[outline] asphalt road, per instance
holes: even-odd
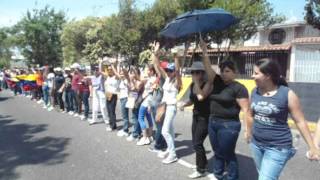
[[[148,151],[146,146],[142,147],[136,146],[134,142],[128,142],[123,138],[116,137],[116,132],[105,132],[105,124],[98,124],[91,126],[86,122],[72,116],[54,111],[49,112],[40,105],[26,97],[20,96],[13,96],[9,91],[2,91],[0,94],[0,179],[7,180],[15,179],[28,180],[100,180],[134,179],[173,180],[187,179],[187,175],[191,173],[195,163],[195,155],[191,143],[191,111],[179,112],[175,122],[176,140],[177,154],[180,158],[178,162],[170,165],[163,165],[160,160],[155,154]],[[293,130],[294,138],[294,144],[298,150],[296,155],[288,163],[281,176],[280,180],[320,180],[320,162],[309,162],[305,157],[306,145],[295,130]],[[258,178],[248,145],[243,141],[242,134],[238,141],[237,150],[238,158],[240,166],[240,180],[254,180]],[[212,151],[207,138],[205,143],[208,159],[212,162]],[[118,113],[118,126],[121,127],[120,113]],[[201,179],[207,179],[212,176],[210,175]]]

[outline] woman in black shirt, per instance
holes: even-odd
[[[214,71],[211,67],[207,53],[207,44],[201,39],[200,43],[203,54],[203,61],[205,69],[212,86],[212,90],[209,96],[210,106],[210,112],[208,130],[211,145],[214,151],[213,172],[217,179],[224,179],[224,172],[226,166],[227,175],[226,179],[231,180],[235,180],[239,179],[237,158],[235,152],[236,143],[238,138],[241,127],[239,116],[240,110],[244,111],[245,119],[249,109],[248,90],[241,84],[235,81],[236,73],[235,64],[231,61],[225,61],[220,64],[220,69],[221,75],[216,75]],[[209,91],[203,91],[204,95]]]
[[[197,167],[195,172],[189,175],[189,178],[196,178],[204,176],[207,170],[207,160],[206,153],[204,148],[203,143],[208,134],[208,121],[210,110],[209,105],[210,105],[208,97],[209,93],[205,94],[204,95],[202,91],[210,92],[212,87],[210,83],[206,82],[205,75],[205,70],[202,61],[195,61],[190,68],[192,76],[192,83],[190,89],[190,94],[189,101],[183,104],[180,108],[182,111],[184,107],[194,105],[193,113],[192,130],[192,137],[193,147],[196,153],[196,165]]]

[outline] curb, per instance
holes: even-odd
[[[314,133],[316,129],[317,125],[317,123],[313,122],[308,122],[307,120],[307,124],[309,128],[310,132]],[[297,129],[297,128],[294,121],[292,119],[288,119],[288,123],[289,127],[293,129]]]

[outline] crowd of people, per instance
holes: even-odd
[[[2,88],[11,90],[16,95],[20,94],[27,96],[36,101],[49,111],[54,109],[85,120],[91,125],[102,122],[106,124],[106,131],[117,131],[117,136],[124,137],[129,141],[135,141],[137,146],[150,145],[154,140],[154,145],[148,149],[157,153],[158,157],[163,159],[161,163],[168,164],[178,161],[175,149],[174,121],[178,109],[182,110],[186,107],[193,105],[192,127],[191,128],[193,147],[196,153],[196,170],[188,176],[194,178],[203,177],[208,171],[208,161],[203,143],[208,135],[214,153],[213,172],[217,179],[223,179],[234,180],[239,179],[238,164],[235,151],[236,145],[241,128],[239,114],[241,110],[244,115],[243,121],[245,126],[244,135],[251,148],[252,153],[259,176],[259,180],[274,180],[279,178],[282,170],[289,159],[294,156],[295,150],[292,144],[292,136],[287,121],[290,112],[309,149],[306,155],[311,160],[319,160],[320,156],[319,146],[320,132],[316,138],[312,139],[301,109],[298,96],[289,88],[280,74],[279,65],[271,59],[262,59],[256,62],[252,77],[255,81],[257,86],[250,94],[244,86],[235,80],[237,72],[236,64],[228,59],[220,64],[220,74],[216,73],[211,66],[207,52],[207,44],[200,38],[200,47],[202,51],[201,60],[195,60],[190,68],[192,79],[189,100],[178,104],[177,96],[182,87],[180,64],[185,57],[189,46],[186,45],[184,53],[173,52],[174,62],[160,61],[160,43],[154,43],[152,50],[152,63],[145,68],[146,76],[139,67],[132,66],[128,67],[122,66],[115,61],[111,61],[101,59],[90,75],[76,63],[63,69],[59,67],[55,68],[46,66],[29,70],[2,70],[0,76],[0,84]],[[121,129],[117,129],[116,106],[119,101],[123,125]],[[92,110],[92,117],[88,118],[90,106]],[[110,64],[104,69],[106,61]],[[98,117],[100,111],[102,119]]]

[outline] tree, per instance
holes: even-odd
[[[228,45],[226,55],[228,56],[229,49],[231,45],[241,44],[245,41],[250,39],[254,35],[258,32],[258,27],[267,27],[273,24],[278,23],[284,20],[286,17],[278,15],[273,15],[273,10],[270,3],[265,0],[240,0],[236,1],[230,0],[216,0],[212,3],[210,3],[210,7],[218,8],[222,8],[236,16],[239,20],[239,23],[224,31],[218,32],[213,32],[208,34],[210,41],[218,44],[219,50],[222,42],[228,42]]]
[[[89,64],[91,65],[97,62],[97,61],[99,57],[103,57],[103,55],[107,53],[107,45],[102,39],[103,21],[102,19],[98,18],[92,23],[92,27],[89,29],[88,30],[86,34],[86,38],[87,44],[86,42],[85,49],[81,52],[83,52],[85,61],[90,63]]]
[[[52,8],[47,6],[43,9],[34,9],[31,11],[28,10],[25,16],[16,24],[15,29],[15,35],[18,36],[18,44],[22,51],[23,56],[27,59],[29,63],[44,65],[45,64],[56,65],[60,65],[62,62],[62,51],[61,47],[60,34],[62,29],[62,25],[66,22],[64,12],[61,11],[57,12]]]
[[[179,6],[180,9],[184,12],[190,11],[196,9],[206,9],[210,8],[210,4],[213,3],[214,3],[215,0],[178,0]]]
[[[320,0],[308,0],[308,1],[305,7],[306,12],[305,19],[307,22],[309,24],[318,29],[320,29]]]
[[[131,60],[136,61],[140,50],[139,46],[139,42],[141,37],[141,34],[139,30],[136,25],[137,24],[137,17],[138,11],[136,7],[135,6],[135,0],[119,0],[119,11],[118,16],[119,24],[117,24],[119,29],[118,33],[122,34],[117,36],[120,38],[119,45],[119,53],[130,58]]]
[[[97,59],[103,55],[106,50],[106,46],[102,36],[103,26],[107,18],[88,17],[78,21],[72,21],[68,23],[64,26],[63,31],[61,36],[61,40],[63,48],[64,65],[69,65],[76,62],[91,64],[95,63]]]
[[[12,54],[10,50],[10,49],[12,45],[10,39],[9,29],[7,28],[0,28],[0,68],[7,67],[11,66],[10,65],[10,61]]]

